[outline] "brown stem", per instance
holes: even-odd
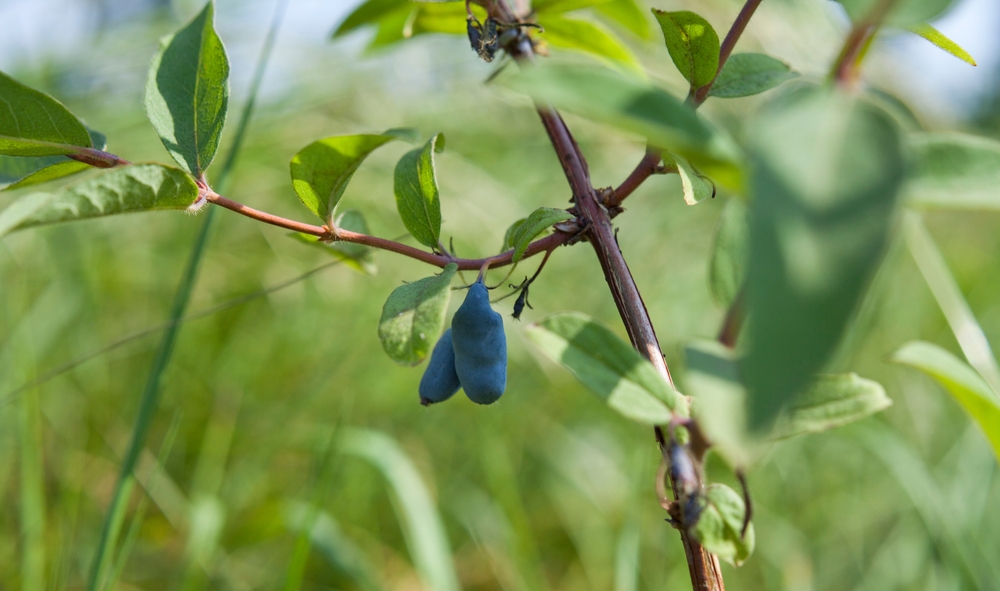
[[[556,111],[549,104],[537,103],[536,108],[558,157],[573,193],[574,200],[588,230],[589,240],[594,248],[622,319],[634,348],[652,363],[661,375],[672,384],[672,379],[659,346],[650,317],[617,242],[608,212],[599,201],[597,194],[589,179],[582,156],[566,124]],[[718,559],[682,530],[681,537],[687,560],[693,588],[699,591],[725,590]],[[532,49],[529,41],[524,39],[508,48],[513,57],[522,63],[531,61]],[[504,5],[495,1],[494,7]]]
[[[288,219],[255,209],[210,192],[205,196],[208,202],[224,207],[252,219],[294,231],[316,236],[324,240],[350,242],[397,253],[434,266],[443,267],[450,263],[458,264],[459,270],[479,270],[484,267],[489,268],[501,267],[511,264],[514,251],[513,249],[492,257],[476,259],[463,259],[425,251],[394,241],[337,228],[332,230],[325,227],[308,224]],[[573,234],[559,231],[529,244],[522,258],[527,258],[543,252],[548,252],[569,241]]]
[[[736,44],[762,0],[747,0],[727,34],[720,47],[719,65],[715,76],[711,82],[696,90],[692,99],[692,104],[696,108],[705,101],[711,88],[732,52]]]
[[[745,315],[746,284],[744,283],[731,304],[728,309],[718,336],[718,341],[730,349],[734,349],[737,343],[738,338],[744,323]]]
[[[132,163],[113,154],[92,148],[85,148],[76,153],[67,155],[68,158],[99,168],[110,168],[120,166],[130,165]]]
[[[636,167],[622,183],[619,187],[615,188],[607,204],[606,204],[609,209],[617,207],[629,196],[649,177],[657,173],[659,165],[662,159],[660,152],[654,148],[647,148],[645,155]]]
[[[871,42],[881,23],[895,4],[897,0],[881,0],[858,22],[853,26],[831,70],[831,77],[840,85],[847,88],[851,87],[856,83],[859,76],[859,66],[864,52]]]

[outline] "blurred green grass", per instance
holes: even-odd
[[[378,252],[379,275],[368,278],[339,265],[283,290],[183,326],[148,449],[155,455],[177,415],[178,431],[118,588],[276,588],[285,586],[299,539],[289,508],[311,502],[370,563],[375,585],[388,590],[420,586],[387,482],[373,467],[353,457],[328,453],[329,440],[345,426],[378,430],[397,440],[438,502],[462,589],[610,589],[628,591],[629,528],[639,529],[637,589],[686,588],[688,578],[683,552],[652,492],[657,456],[651,433],[612,414],[562,370],[539,358],[515,321],[507,321],[511,365],[508,392],[496,406],[477,407],[463,397],[427,410],[419,406],[416,391],[421,369],[396,367],[382,352],[375,331],[383,300],[396,285],[434,272],[421,264]],[[723,570],[733,589],[959,589],[990,580],[1000,548],[1000,479],[984,438],[949,398],[928,380],[883,362],[886,355],[912,337],[958,348],[906,251],[888,259],[887,277],[873,295],[859,335],[837,363],[885,384],[895,406],[855,427],[781,443],[749,477],[756,507],[757,553],[743,568]],[[38,399],[42,429],[43,543],[49,588],[82,588],[157,339],[149,336],[82,365],[10,401],[3,395],[31,377],[164,320],[199,219],[173,213],[105,219],[18,233],[0,242],[0,347],[23,360],[0,378],[0,589],[24,586],[20,414],[24,401]],[[298,149],[321,136],[406,126],[448,135],[448,150],[438,158],[446,230],[463,256],[489,255],[498,249],[508,224],[539,206],[560,206],[570,194],[535,114],[524,102],[481,84],[490,69],[474,62],[463,39],[428,38],[366,59],[352,45],[295,45],[304,65],[260,106],[230,196],[249,205],[308,221],[289,184],[287,162]],[[628,200],[618,235],[675,372],[682,376],[681,347],[692,338],[711,337],[723,314],[708,297],[706,256],[723,199],[685,207],[675,178],[653,178]],[[133,160],[168,160],[140,108],[141,81],[157,37],[177,21],[156,19],[95,41],[95,50],[128,49],[117,66],[96,67],[78,58],[15,74],[53,93],[109,137],[110,149]],[[222,211],[189,310],[197,311],[296,276],[329,260],[271,228]],[[934,214],[925,217],[989,338],[1000,336],[1000,218],[995,214]],[[558,250],[535,286],[525,322],[558,310],[584,310],[623,334],[598,265],[586,244]],[[403,233],[392,198],[392,167],[407,147],[397,144],[374,154],[356,176],[344,200],[365,213],[375,235],[393,237]],[[641,144],[574,117],[567,117],[590,161],[595,184],[608,186],[621,180],[643,153]],[[348,570],[326,559],[332,551],[316,543],[304,562],[301,589],[365,589]],[[835,48],[829,22],[818,21],[777,51],[808,73]],[[776,2],[761,14],[759,40],[817,13]],[[875,432],[918,459],[908,477],[871,448]],[[708,106],[708,113],[739,134],[738,119],[760,103],[752,99]],[[635,46],[657,78],[674,85],[661,45]],[[923,479],[936,487],[937,506],[924,506],[909,487]],[[732,17],[733,3],[716,1],[704,10],[718,23]],[[708,474],[725,482],[731,478],[720,462],[711,461]],[[188,539],[210,540],[217,530],[218,544],[191,551]],[[531,273],[536,262],[528,261],[512,278]],[[811,33],[832,44],[802,42]],[[513,301],[497,305],[506,316]]]

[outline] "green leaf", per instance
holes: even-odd
[[[560,313],[546,317],[526,328],[527,336],[550,358],[566,367],[578,381],[604,400],[611,408],[629,419],[648,424],[666,424],[676,415],[687,416],[686,402],[656,370],[652,364],[608,329],[580,313]]]
[[[0,71],[0,102],[5,106],[0,111],[0,154],[11,156],[52,156],[78,153],[80,148],[89,148],[93,146],[90,134],[84,125],[58,101],[44,93],[26,86]]]
[[[142,164],[113,169],[100,175],[51,193],[34,193],[24,196],[0,213],[0,236],[16,230],[36,226],[88,218],[142,211],[189,208],[198,199],[199,189],[191,177],[183,171],[158,164]]]
[[[713,297],[720,306],[727,308],[732,305],[742,287],[745,278],[749,247],[749,234],[747,208],[744,201],[737,199],[730,199],[723,208],[714,237],[709,266],[709,286]]]
[[[368,0],[359,6],[339,24],[332,34],[331,38],[337,38],[366,25],[376,24],[391,14],[405,7],[409,10],[409,0]]]
[[[862,378],[853,373],[820,376],[810,389],[792,401],[778,421],[772,434],[773,439],[784,439],[808,433],[820,432],[855,422],[865,418],[890,406],[893,402],[886,394],[884,388],[877,382]]]
[[[643,72],[639,62],[629,49],[609,31],[601,25],[582,20],[552,15],[539,15],[539,24],[545,29],[539,36],[551,46],[584,52],[617,64],[623,65],[636,72]]]
[[[355,172],[367,156],[377,148],[397,138],[397,134],[369,135],[353,135],[333,136],[311,143],[292,158],[290,168],[293,188],[304,205],[326,223],[330,223],[340,200]]]
[[[636,0],[612,0],[607,2],[602,2],[594,7],[599,15],[620,25],[641,39],[648,40],[652,37],[645,10],[639,6]]]
[[[420,8],[408,1],[378,20],[375,34],[365,51],[370,53],[375,50],[389,46],[405,39],[404,30],[414,19]]]
[[[547,229],[553,225],[573,218],[575,216],[564,210],[544,207],[540,207],[534,211],[526,218],[517,222],[508,230],[510,247],[515,249],[511,261],[515,263],[521,259],[530,243]],[[505,246],[508,242],[508,236],[505,236]]]
[[[337,259],[342,261],[350,267],[368,275],[374,275],[378,272],[374,263],[371,249],[363,245],[341,241],[328,242],[320,241],[316,236],[302,233],[292,233],[288,235],[301,242],[321,249]],[[358,210],[345,210],[336,220],[336,226],[339,228],[365,234],[370,234],[367,223],[363,215]]]
[[[423,147],[408,152],[398,161],[394,174],[394,190],[397,208],[404,225],[414,238],[423,244],[432,248],[438,247],[440,237],[441,219],[440,198],[435,169],[434,153],[444,150],[444,134],[436,134]]]
[[[7,184],[1,190],[14,190],[59,179],[87,170],[91,166],[64,156],[23,157],[9,156],[0,156],[0,186]],[[94,130],[89,130],[94,149],[102,150],[106,149],[106,139],[104,135]]]
[[[978,65],[973,57],[959,45],[930,25],[925,23],[919,23],[905,27],[910,31],[922,37],[941,49],[963,61],[973,66]]]
[[[611,0],[533,0],[531,4],[532,9],[537,15],[552,14],[558,14],[598,6],[608,2]]]
[[[694,534],[700,542],[708,551],[735,566],[741,566],[752,554],[755,544],[755,534],[753,524],[748,524],[746,535],[741,536],[745,512],[745,504],[743,498],[731,488],[722,484],[714,483],[705,487],[705,505],[694,528]]]
[[[799,77],[798,73],[791,70],[788,65],[776,59],[764,54],[754,53],[739,53],[731,56],[725,63],[721,71],[709,91],[710,96],[722,98],[735,98],[755,95],[771,89],[789,80]]]
[[[215,156],[226,118],[229,94],[229,65],[224,46],[213,28],[214,2],[210,0],[204,8],[190,23],[173,35],[163,38],[149,70],[146,87],[145,106],[148,117],[170,155],[183,168],[197,177],[202,177]]]
[[[874,106],[831,89],[803,87],[772,102],[749,132],[753,167],[747,302],[750,321],[747,332],[748,353],[740,371],[750,394],[749,423],[755,429],[767,428],[785,403],[808,386],[833,353],[882,256],[906,168],[900,136],[892,117]]]
[[[684,392],[692,397],[692,413],[697,419],[700,427],[713,444],[713,448],[729,465],[747,468],[766,450],[761,444],[760,438],[755,438],[747,431],[747,397],[745,389],[740,381],[736,355],[734,351],[714,340],[690,343],[685,349],[685,370],[683,374]]]
[[[509,77],[505,83],[540,100],[550,101],[557,107],[645,136],[650,144],[683,156],[722,186],[738,191],[742,190],[742,155],[732,139],[700,118],[693,110],[671,95],[640,80],[607,68],[562,65],[535,67]]]
[[[668,51],[675,65],[683,76],[689,81],[693,90],[710,83],[715,77],[718,70],[720,49],[719,39],[713,27],[705,19],[693,12],[687,11],[670,12],[653,9],[653,13],[662,30]]]
[[[404,29],[404,37],[410,37],[420,34],[437,33],[467,36],[467,17],[463,3],[430,3],[420,5],[416,9],[415,14]]]
[[[913,155],[913,165],[905,189],[908,204],[928,208],[1000,210],[1000,141],[958,133],[922,133],[910,135],[910,144]]]
[[[450,284],[458,266],[454,264],[448,264],[441,274],[425,278],[399,287],[392,292],[383,307],[378,332],[383,348],[390,358],[403,365],[416,365],[425,358],[443,330],[446,312],[451,293]]]
[[[931,21],[941,15],[953,4],[954,0],[900,0],[895,3],[882,23],[892,26],[906,26]],[[852,21],[858,22],[869,17],[873,9],[877,9],[882,0],[838,0],[844,7]]]
[[[521,225],[523,225],[527,218],[521,218],[512,223],[506,230],[501,250],[501,253],[514,248],[514,244],[513,240],[516,232],[517,232]]]
[[[682,156],[664,151],[662,158],[666,167],[675,169],[680,178],[682,185],[683,198],[688,205],[695,205],[706,199],[714,198],[716,193],[715,187],[711,180],[699,174],[689,162]]]
[[[366,430],[350,430],[342,437],[342,451],[364,459],[376,467],[389,483],[394,493],[395,501],[393,505],[403,528],[404,538],[413,563],[425,589],[437,591],[459,591],[460,587],[447,534],[438,509],[416,467],[398,443],[383,433]]]
[[[912,367],[919,370],[936,380],[962,407],[972,420],[978,424],[988,439],[999,462],[1000,460],[1000,400],[997,393],[993,392],[979,374],[952,354],[933,344],[918,341],[906,344],[892,355],[893,362]]]

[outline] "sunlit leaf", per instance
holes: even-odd
[[[969,209],[1000,209],[1000,141],[958,133],[922,133],[910,135],[910,140],[914,161],[905,189],[908,204],[930,208]]]
[[[510,247],[514,249],[512,261],[517,262],[522,258],[527,248],[533,240],[554,224],[571,219],[573,215],[564,210],[552,208],[542,207],[532,212],[526,219],[515,222],[516,226],[511,226],[509,239]],[[505,246],[508,241],[505,236]]]
[[[442,332],[451,291],[450,284],[458,266],[454,264],[448,264],[441,273],[396,288],[390,295],[383,307],[378,329],[379,338],[386,353],[396,362],[405,365],[416,365],[425,358]]]
[[[713,27],[702,17],[693,12],[687,11],[670,12],[654,9],[653,13],[661,28],[668,51],[676,67],[695,89],[710,83],[716,76],[719,64],[720,44],[718,36]]]
[[[777,439],[788,438],[803,434],[819,432],[856,422],[884,409],[892,404],[883,387],[877,382],[863,378],[853,373],[846,374],[823,375],[802,395],[794,398],[777,421],[772,437]]]
[[[434,153],[443,151],[444,145],[444,136],[438,133],[422,147],[409,152],[402,157],[397,164],[394,175],[394,189],[398,211],[405,227],[418,241],[432,248],[438,248],[441,226],[440,196],[435,171]]]
[[[556,106],[646,137],[650,144],[682,155],[718,184],[737,191],[742,190],[742,156],[732,139],[700,118],[693,110],[671,95],[638,79],[610,69],[581,66],[542,66],[518,73],[505,81],[509,85],[538,99],[551,101]]]
[[[161,40],[160,48],[150,67],[147,80],[145,102],[147,115],[168,152],[181,167],[198,177],[202,176],[211,163],[216,153],[226,118],[229,94],[229,62],[223,45],[214,29],[214,1],[210,1],[192,21],[176,33]]]
[[[89,148],[93,146],[90,134],[84,125],[58,101],[46,94],[28,87],[0,71],[0,102],[5,106],[0,111],[0,154],[11,156],[53,156],[77,153],[80,148]]]
[[[925,23],[920,23],[907,26],[906,28],[912,32],[922,37],[941,49],[963,61],[973,66],[977,65],[973,57],[959,45],[930,25]]]
[[[647,11],[638,5],[637,0],[612,0],[607,2],[603,2],[595,6],[595,10],[599,15],[620,25],[641,39],[646,40],[652,38],[651,29],[647,20]]]
[[[311,143],[292,158],[290,168],[293,188],[304,205],[326,223],[330,222],[340,200],[355,172],[367,156],[377,148],[397,138],[397,134],[369,135],[355,135],[333,136]]]
[[[750,320],[747,330],[748,355],[743,359],[741,375],[749,391],[750,425],[757,430],[767,426],[789,400],[812,382],[834,351],[883,254],[905,169],[901,140],[893,119],[876,107],[833,90],[803,87],[774,101],[749,131],[753,168],[747,301]]]
[[[366,25],[375,24],[395,11],[399,11],[403,7],[408,7],[410,0],[367,0],[361,4],[338,25],[331,36],[337,38]]]
[[[386,435],[375,431],[363,430],[349,430],[342,438],[342,451],[364,459],[373,465],[388,482],[394,494],[397,518],[401,523],[408,550],[424,587],[436,591],[459,591],[460,587],[447,534],[438,509],[417,469],[398,443]]]
[[[681,397],[647,360],[608,329],[584,315],[576,313],[562,313],[549,316],[527,327],[527,335],[547,356],[566,367],[581,383],[601,398],[613,409],[628,418],[642,423],[661,424],[668,423],[675,414],[686,415],[686,407]]]
[[[734,98],[755,95],[771,89],[787,81],[799,77],[798,73],[791,70],[788,65],[776,59],[764,54],[754,53],[739,53],[729,57],[709,91],[710,96],[722,98]]]
[[[708,551],[735,566],[739,566],[745,562],[752,553],[755,545],[755,534],[753,524],[749,523],[745,535],[741,535],[745,512],[745,504],[743,498],[731,488],[722,484],[714,483],[705,487],[705,505],[694,528],[694,535]]]
[[[342,241],[324,242],[319,240],[316,236],[300,233],[293,233],[289,235],[301,242],[318,248],[349,266],[368,275],[375,275],[377,271],[371,249],[361,244]],[[362,213],[356,210],[345,210],[336,219],[336,227],[347,230],[364,234],[370,234],[368,225]]]
[[[1000,460],[1000,400],[997,393],[992,391],[980,375],[965,363],[950,353],[933,344],[922,342],[910,342],[892,354],[892,361],[918,369],[934,379],[959,403],[972,420],[978,424],[989,441],[998,460]]]
[[[67,186],[58,191],[49,193],[33,193],[22,197],[0,213],[0,236],[19,229],[61,222],[133,212],[170,209],[186,209],[198,199],[199,189],[191,177],[184,171],[156,164],[142,164],[114,169],[74,185]]]
[[[682,156],[666,152],[662,155],[664,166],[675,169],[681,180],[684,201],[689,205],[695,205],[706,199],[714,198],[716,192],[714,184],[707,178],[699,174],[689,162]]]
[[[746,202],[738,199],[730,199],[723,208],[716,230],[709,261],[709,285],[712,294],[717,303],[726,308],[732,304],[744,283],[749,249],[749,234]]]
[[[637,59],[627,47],[603,26],[583,20],[551,15],[539,15],[539,23],[545,29],[539,36],[551,46],[584,52],[617,64],[623,65],[637,72],[642,71]]]
[[[0,190],[14,190],[63,178],[89,169],[90,165],[62,156],[21,157],[0,155]],[[106,138],[102,133],[92,130],[88,130],[92,140],[93,147],[98,150],[104,150],[106,146]]]

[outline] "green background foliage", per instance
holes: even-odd
[[[136,497],[148,490],[147,510],[129,504],[112,570],[122,588],[412,589],[433,578],[464,589],[595,590],[674,589],[690,584],[682,550],[651,490],[658,457],[649,429],[621,418],[525,338],[527,325],[557,311],[583,310],[624,339],[616,309],[589,245],[559,249],[533,286],[523,324],[507,320],[511,380],[501,403],[483,408],[460,398],[423,410],[415,397],[422,369],[398,366],[384,354],[376,329],[384,301],[403,281],[439,271],[386,253],[373,253],[380,274],[370,277],[338,263],[278,290],[260,292],[330,263],[329,253],[288,240],[286,233],[220,210],[173,361],[164,376],[162,402],[140,461]],[[831,367],[883,383],[893,406],[856,425],[773,445],[748,475],[755,502],[756,553],[741,568],[722,567],[732,589],[988,588],[998,579],[1000,478],[988,439],[938,384],[918,371],[886,363],[887,356],[912,340],[929,341],[958,356],[960,350],[918,268],[896,241]],[[29,588],[41,572],[51,589],[83,587],[160,333],[135,338],[30,389],[18,386],[163,322],[201,220],[178,211],[91,220],[12,233],[0,248],[0,588]],[[434,156],[441,196],[441,240],[466,257],[495,255],[509,224],[541,207],[564,207],[570,194],[536,115],[522,99],[482,83],[493,67],[477,62],[464,38],[430,35],[362,55],[372,29],[331,44],[282,36],[278,47],[294,57],[272,72],[228,195],[268,211],[311,222],[289,183],[288,161],[317,138],[406,127],[448,135],[448,151]],[[730,192],[688,207],[681,180],[673,175],[653,178],[628,199],[618,235],[682,392],[687,386],[682,349],[694,339],[713,338],[724,312],[711,298],[708,279],[713,233]],[[111,150],[136,162],[168,160],[142,110],[143,82],[159,36],[183,27],[202,7],[177,12],[150,12],[128,25],[110,23],[85,52],[8,69],[17,79],[54,95],[89,125],[107,133]],[[988,338],[1000,337],[1000,221],[994,212],[941,210],[939,203],[957,185],[909,184],[903,196],[926,200],[922,215]],[[806,76],[822,77],[842,35],[821,2],[766,2],[737,51],[770,53]],[[374,235],[393,238],[408,233],[395,208],[392,171],[410,146],[391,141],[368,157],[343,195],[340,210],[360,210]],[[645,152],[642,140],[568,114],[598,187],[618,183]],[[216,19],[234,60],[233,107],[240,107],[263,24],[241,20],[246,3],[221,0]],[[642,6],[649,42],[605,21],[657,82],[682,99],[690,87],[671,62],[648,6]],[[709,101],[700,112],[735,138],[767,96]],[[697,9],[721,33],[740,7],[732,1],[654,3],[665,10]],[[394,486],[421,477],[441,524],[399,499]],[[708,476],[739,491],[727,467],[712,454]],[[618,0],[567,17],[601,20]],[[408,4],[397,29],[382,25],[382,40],[401,39]],[[918,120],[933,130],[947,123],[919,110]],[[988,202],[990,177],[968,194]],[[412,550],[414,540],[436,539],[426,556]],[[25,193],[0,193],[3,208]],[[391,446],[370,432],[388,434],[409,464]],[[958,164],[987,173],[995,169],[971,161]],[[935,153],[933,144],[919,144],[914,156]],[[391,449],[374,462],[361,451]],[[222,154],[233,139],[232,127],[221,137]],[[533,272],[535,258],[520,264],[518,272]],[[494,306],[507,317],[512,298]],[[553,46],[554,59],[575,55]]]

